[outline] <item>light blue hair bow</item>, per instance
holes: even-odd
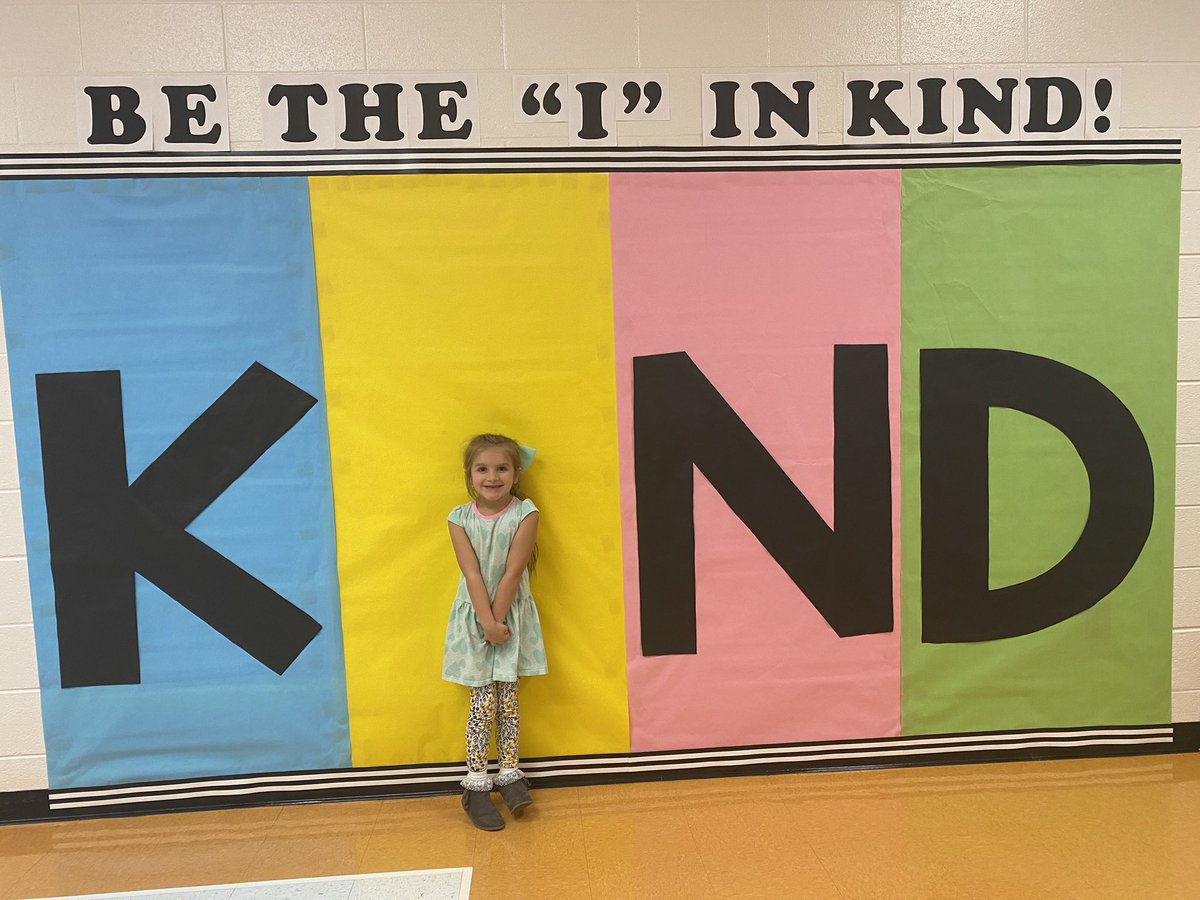
[[[536,454],[536,449],[518,443],[521,470],[526,471],[533,462]]]

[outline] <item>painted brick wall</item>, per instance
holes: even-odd
[[[516,125],[512,118],[510,71],[669,71],[672,81],[670,123],[631,123],[622,128],[622,143],[700,143],[699,76],[713,70],[819,69],[819,128],[824,142],[836,141],[841,127],[840,68],[845,66],[1071,64],[1110,64],[1123,69],[1122,133],[1128,137],[1182,137],[1184,144],[1181,268],[1177,519],[1174,666],[1174,720],[1200,720],[1200,4],[1190,0],[611,0],[540,2],[453,0],[447,2],[185,2],[0,3],[0,152],[77,151],[73,91],[78,74],[227,73],[230,96],[230,130],[233,149],[255,149],[261,140],[258,73],[461,70],[479,73],[480,129],[484,146],[566,145],[562,125]],[[0,791],[45,787],[46,779],[7,377],[7,354],[0,362]]]

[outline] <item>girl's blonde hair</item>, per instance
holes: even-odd
[[[463,458],[464,479],[467,491],[472,500],[477,499],[471,476],[471,467],[477,454],[485,449],[496,448],[506,453],[516,474],[523,474],[519,444],[513,439],[503,435],[491,433],[483,433],[475,436],[469,440],[464,449]],[[513,484],[512,493],[518,500],[528,499],[528,495],[523,491],[518,480]],[[533,572],[539,553],[535,542],[528,565],[528,571]]]

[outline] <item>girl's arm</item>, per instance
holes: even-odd
[[[458,564],[464,576],[470,599],[475,612],[483,628],[488,642],[493,644],[505,642],[508,636],[508,629],[503,624],[503,620],[495,617],[484,581],[481,574],[477,557],[468,537],[462,527],[453,523],[449,523],[450,537]]]
[[[514,600],[521,577],[527,567],[535,544],[538,522],[538,513],[534,511],[521,521],[515,533],[506,558],[506,569],[497,586],[492,605],[492,613],[497,622],[504,622]]]

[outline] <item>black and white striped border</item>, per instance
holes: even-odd
[[[600,172],[876,169],[983,166],[1110,164],[1178,164],[1181,160],[1181,141],[1177,139],[1015,142],[956,144],[830,145],[731,148],[725,147],[515,148],[427,150],[423,148],[367,151],[275,151],[18,154],[0,155],[0,180],[154,177],[497,173],[571,173]]]
[[[903,737],[796,744],[548,758],[523,761],[522,766],[539,787],[547,787],[843,769],[1081,757],[1122,756],[1193,751],[1200,749],[1200,722],[1148,726],[1122,726]],[[20,806],[0,793],[0,821],[72,818],[206,808],[240,807],[319,800],[413,796],[454,792],[463,773],[461,763],[247,775],[26,793]]]

